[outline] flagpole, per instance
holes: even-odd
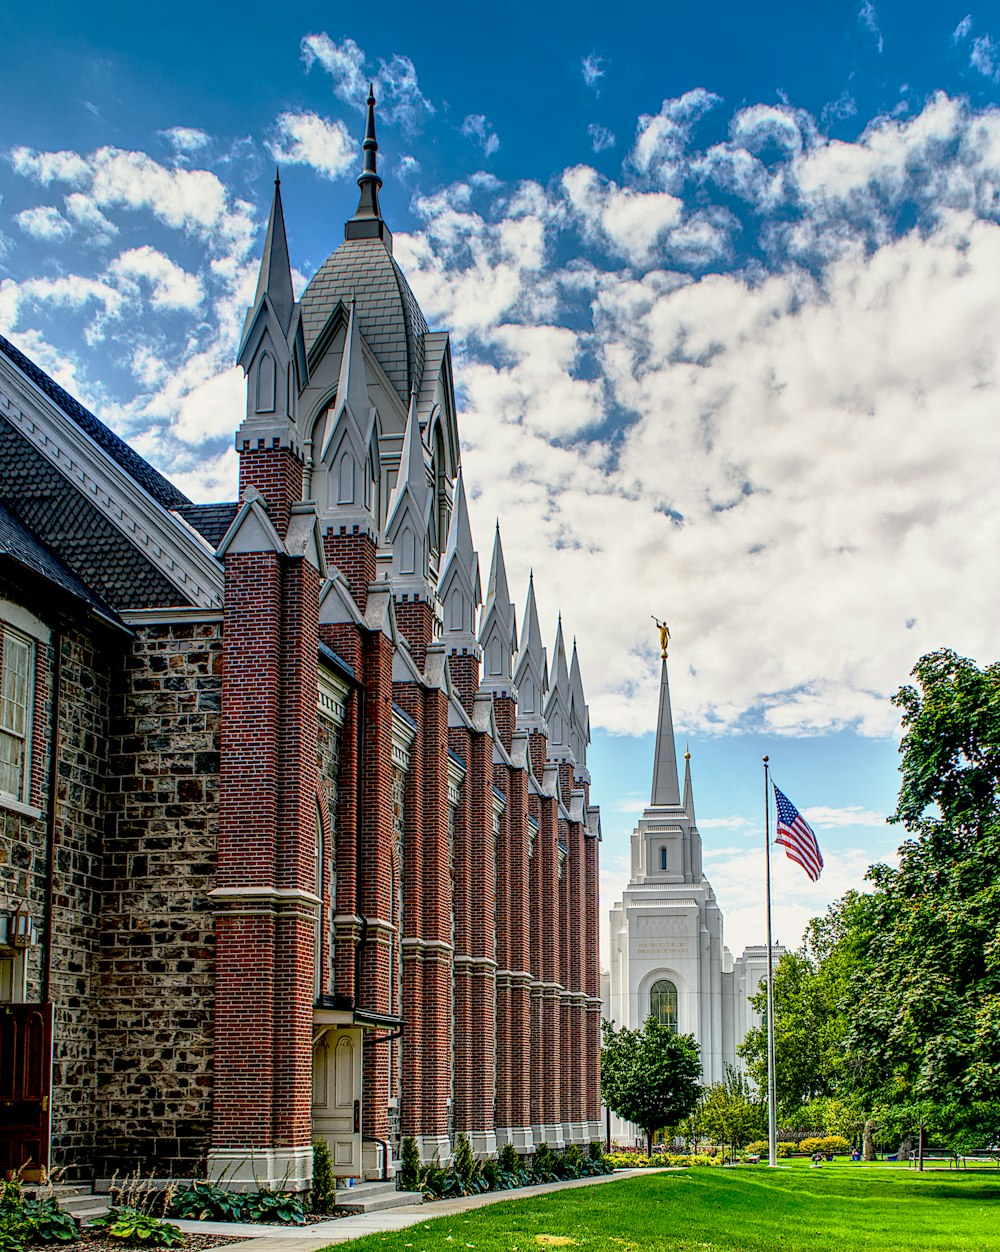
[[[766,754],[763,758],[764,775],[765,827],[766,879],[767,978],[766,1012],[767,1018],[768,1129],[769,1168],[777,1167],[776,1134],[775,1042],[774,1036],[773,964],[771,885],[771,871],[769,807],[769,758]]]

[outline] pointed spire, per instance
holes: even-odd
[[[574,725],[572,744],[578,767],[584,768],[586,764],[586,751],[591,739],[590,731],[589,712],[584,693],[576,640],[574,636],[569,681],[571,717]]]
[[[545,708],[545,717],[549,728],[548,755],[550,760],[574,759],[572,744],[573,737],[570,681],[564,642],[562,621],[560,613],[550,670],[548,699]]]
[[[683,807],[687,817],[693,826],[695,822],[695,814],[690,762],[691,758],[690,752],[686,746],[684,757],[685,761],[684,787],[683,794]]]
[[[661,676],[658,717],[656,736],[651,803],[652,807],[679,806],[680,798],[667,664],[665,656],[661,662]]]
[[[355,299],[352,297],[348,324],[340,370],[337,393],[339,400],[346,399],[362,434],[367,435],[367,424],[371,407],[368,389],[368,382]]]
[[[445,571],[457,556],[469,570],[475,557],[478,582],[478,559],[474,550],[467,500],[464,485],[464,470],[460,465],[456,482],[454,504],[451,515],[443,567]]]
[[[392,236],[383,223],[379,199],[379,192],[383,184],[377,172],[377,157],[378,147],[375,122],[375,99],[372,86],[369,82],[365,136],[363,143],[364,159],[363,170],[357,181],[360,189],[359,201],[354,217],[347,222],[345,229],[345,239],[381,238],[391,252]]]
[[[510,615],[513,621],[513,607],[511,603],[500,535],[499,521],[497,519],[494,544],[486,601],[487,607],[494,601],[510,607],[511,611]],[[516,624],[514,631],[516,648]]]
[[[548,733],[543,711],[548,688],[547,659],[540,629],[532,571],[529,577],[529,585],[520,639],[520,646],[515,673],[515,684],[518,694],[518,724],[526,729]]]
[[[425,510],[429,491],[424,454],[423,442],[417,410],[417,388],[413,385],[400,459],[399,474],[390,503],[388,516],[391,524],[407,489],[412,493],[418,514],[422,517]]]
[[[510,599],[500,531],[497,523],[487,594],[482,614],[479,638],[484,658],[482,688],[500,695],[514,694],[513,675],[513,661],[517,646],[516,618],[514,606]]]
[[[443,633],[450,645],[478,651],[475,630],[476,615],[482,601],[478,553],[474,549],[462,467],[459,468],[446,548],[438,588],[438,594],[443,607]]]
[[[295,302],[280,188],[280,178],[276,170],[272,202],[254,302],[254,309],[262,302],[265,292],[269,298],[283,332],[287,333],[292,317]]]
[[[569,676],[564,643],[561,611],[558,616],[557,633],[555,642],[553,659],[549,677],[549,684],[550,690],[560,687],[568,698],[569,692]]]

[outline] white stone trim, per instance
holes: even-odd
[[[50,643],[52,636],[52,632],[44,623],[20,605],[0,597],[0,620],[22,633],[39,642]]]
[[[450,1163],[452,1155],[451,1142],[447,1135],[439,1136],[419,1135],[415,1137],[421,1164],[437,1165],[443,1168]]]
[[[507,1144],[511,1144],[520,1155],[532,1154],[536,1146],[532,1128],[529,1126],[500,1128],[496,1132],[496,1136],[498,1147],[502,1147]]]
[[[497,1135],[492,1131],[469,1131],[467,1134],[473,1154],[477,1158],[490,1158],[497,1155]]]
[[[318,707],[319,715],[326,718],[338,729],[342,727],[346,718],[347,701],[350,695],[350,688],[338,677],[324,668],[321,661],[318,678]]]
[[[269,885],[241,887],[216,887],[207,893],[209,899],[221,906],[230,905],[238,906],[225,911],[232,914],[279,913],[297,906],[316,918],[322,906],[322,900],[311,892],[295,888],[279,888]]]
[[[208,1152],[208,1179],[233,1191],[254,1191],[267,1188],[294,1191],[305,1191],[311,1187],[313,1148],[309,1145],[298,1147],[264,1148],[260,1147],[239,1147],[213,1148]]]
[[[141,609],[127,609],[119,610],[119,615],[127,625],[138,627],[153,625],[195,624],[221,624],[225,618],[223,612],[215,609],[202,609],[183,606]]]
[[[0,414],[110,521],[164,577],[201,607],[219,607],[223,601],[224,573],[211,551],[191,535],[190,528],[135,481],[104,449],[5,357],[0,356]]]
[[[414,728],[393,709],[392,716],[392,740],[391,759],[393,764],[399,766],[404,772],[408,771],[410,763],[410,752],[416,733]]]

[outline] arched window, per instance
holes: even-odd
[[[676,986],[670,981],[664,979],[656,982],[650,990],[650,1015],[657,1018],[659,1022],[676,1033],[678,1029],[678,995]]]
[[[355,497],[355,462],[349,451],[345,450],[340,460],[338,480],[338,504],[353,504]]]
[[[257,376],[257,403],[256,407],[258,412],[273,412],[275,407],[275,359],[266,351],[259,361]]]
[[[661,846],[660,851],[660,871],[666,871],[668,866],[667,850],[666,846]]]

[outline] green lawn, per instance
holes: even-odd
[[[392,1234],[369,1236],[349,1245],[358,1252],[433,1249],[443,1252],[540,1252],[547,1247],[570,1246],[612,1252],[664,1249],[680,1252],[715,1249],[761,1252],[773,1249],[812,1252],[877,1249],[883,1252],[1000,1249],[1000,1175],[996,1171],[916,1173],[905,1169],[838,1162],[815,1170],[797,1161],[774,1172],[761,1165],[722,1170],[701,1168],[644,1176],[490,1205],[481,1209],[417,1225]]]

